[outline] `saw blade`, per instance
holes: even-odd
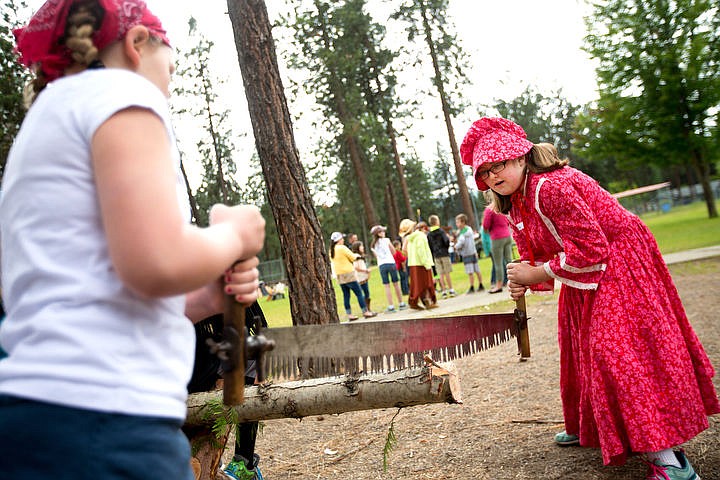
[[[515,313],[494,313],[464,316],[378,321],[364,321],[348,323],[319,325],[304,325],[291,327],[264,329],[261,333],[276,344],[275,349],[265,354],[264,367],[271,376],[286,379],[321,377],[361,373],[381,373],[423,365],[426,353],[439,362],[449,361],[487,349],[506,341],[517,335],[517,323]]]

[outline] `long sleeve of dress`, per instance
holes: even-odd
[[[609,252],[609,241],[587,202],[573,184],[542,179],[538,185],[534,204],[538,215],[560,247],[558,254],[544,264],[547,273],[559,281],[579,289],[597,289],[597,285],[605,270]]]

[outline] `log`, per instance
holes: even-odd
[[[343,413],[353,411],[410,406],[433,403],[462,403],[462,394],[456,368],[451,362],[381,374],[322,378],[274,384],[270,383],[246,388],[244,403],[233,407],[237,413],[239,423],[285,418],[301,418],[315,415]],[[186,425],[205,425],[213,423],[213,415],[208,415],[207,404],[221,402],[222,391],[210,391],[189,395]]]

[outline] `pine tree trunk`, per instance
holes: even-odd
[[[269,202],[274,216],[288,274],[290,303],[293,324],[315,324],[338,323],[336,299],[331,281],[329,257],[324,244],[322,233],[295,144],[290,116],[278,68],[273,38],[265,4],[263,0],[228,0],[228,9],[235,37],[236,46],[258,153],[268,191]]]
[[[412,218],[413,213],[412,210],[407,184],[404,173],[404,168],[401,162],[397,146],[396,134],[390,118],[386,119],[386,130],[390,139],[392,151],[396,169],[398,173],[399,179],[406,215],[407,218]]]
[[[473,230],[477,226],[472,203],[466,183],[458,148],[452,123],[449,105],[447,101],[447,95],[444,89],[435,45],[432,38],[430,26],[428,21],[425,1],[421,0],[421,6],[423,26],[427,43],[429,47],[435,75],[435,83],[439,94],[453,158],[460,195],[463,209],[468,219],[467,223]]]
[[[703,192],[703,197],[705,201],[709,219],[710,218],[717,218],[718,214],[717,209],[715,204],[715,200],[710,181],[710,170],[709,165],[702,157],[702,153],[694,149],[691,163],[698,178]],[[690,186],[693,193],[694,191],[694,183]]]

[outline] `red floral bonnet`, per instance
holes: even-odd
[[[474,176],[479,190],[484,191],[489,189],[486,183],[476,176],[478,168],[482,165],[488,163],[494,163],[517,158],[525,154],[533,147],[533,143],[528,140],[525,132],[520,126],[509,120],[498,117],[483,117],[472,124],[465,136],[460,148],[460,153],[463,164],[472,166]]]
[[[67,17],[71,7],[78,0],[48,0],[33,16],[27,26],[14,30],[20,63],[28,67],[38,66],[50,81],[62,76],[65,69],[73,63],[69,49],[63,44]],[[97,0],[98,5],[105,11],[100,28],[93,35],[94,44],[100,50],[117,40],[122,39],[131,28],[138,25],[145,25],[152,35],[161,39],[165,44],[170,45],[169,41],[159,19],[152,14],[143,0]]]

